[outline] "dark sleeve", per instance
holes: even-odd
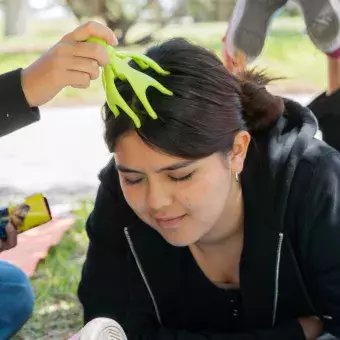
[[[81,280],[78,291],[79,298],[83,306],[85,323],[97,317],[107,317],[116,320],[123,328],[127,334],[129,340],[270,340],[305,339],[302,328],[296,319],[271,329],[261,330],[239,334],[223,334],[204,332],[192,333],[185,330],[165,328],[159,325],[151,300],[129,250],[124,234],[115,224],[121,222],[122,214],[126,213],[117,202],[117,196],[101,184],[97,196],[94,209],[89,218],[86,227],[90,242],[86,260],[83,268]]]
[[[329,154],[324,156],[315,170],[310,191],[307,197],[305,212],[306,210],[305,226],[307,238],[306,246],[306,261],[309,275],[306,283],[313,303],[316,310],[323,318],[325,330],[335,336],[340,337],[340,154],[334,151]]]
[[[24,94],[21,83],[21,68],[16,70],[0,75],[0,136],[1,137],[12,132],[39,120],[40,116],[38,108],[30,108]]]
[[[323,93],[319,96],[314,99],[308,106],[314,114],[318,120],[319,127],[321,132],[323,136],[323,140],[328,144],[340,152],[340,89],[338,91],[329,96],[325,93]]]

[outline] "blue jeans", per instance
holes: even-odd
[[[30,282],[25,273],[20,269],[4,261],[0,261],[0,340],[6,340],[11,338],[24,324],[30,317],[32,313],[34,304],[34,296]]]

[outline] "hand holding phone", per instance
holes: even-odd
[[[17,238],[18,230],[22,225],[27,214],[30,208],[27,204],[22,204],[17,207],[13,210],[12,214],[2,219],[3,231],[3,237],[0,238],[0,252],[14,248],[17,244]],[[4,211],[3,214],[4,215]]]
[[[51,215],[49,205],[47,199],[41,194],[36,194],[26,198],[24,203],[17,206],[12,206],[0,209],[0,252],[12,248],[16,245],[16,239],[18,234],[43,224],[49,222],[51,219]]]

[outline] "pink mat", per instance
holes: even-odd
[[[58,244],[61,240],[63,235],[74,223],[76,219],[70,218],[63,219],[54,219],[48,223],[30,230],[18,236],[18,243],[16,247],[10,250],[0,253],[0,259],[11,263],[22,269],[29,277],[33,276],[37,268],[39,262],[47,256],[50,248]]]

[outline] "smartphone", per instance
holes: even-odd
[[[22,226],[18,227],[17,232],[20,233],[49,222],[52,218],[50,208],[47,199],[40,193],[27,197],[23,203],[19,205],[0,208],[0,238],[6,241],[7,237],[5,228],[8,223],[10,219],[11,214],[15,213],[20,216],[23,220]]]

